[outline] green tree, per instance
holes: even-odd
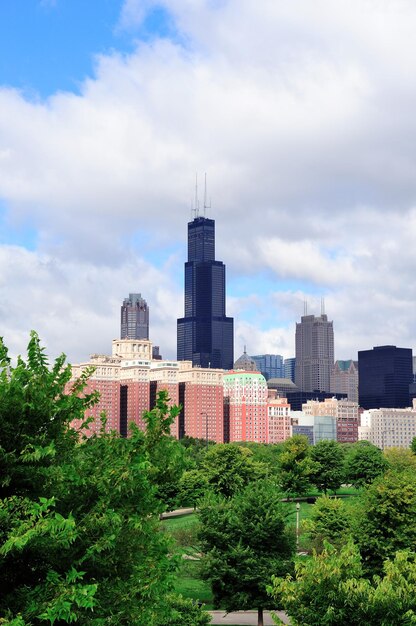
[[[304,525],[305,529],[311,537],[314,549],[318,552],[322,552],[325,540],[338,547],[347,541],[351,528],[351,524],[350,515],[342,499],[325,496],[318,498],[312,507],[312,511],[309,519],[305,520]]]
[[[416,437],[413,437],[412,441],[411,442],[410,448],[412,452],[412,453],[416,455]]]
[[[282,491],[295,495],[301,495],[308,492],[311,486],[310,477],[314,466],[310,458],[310,448],[307,437],[302,435],[296,435],[286,440],[283,445],[283,450],[279,457],[278,478]]]
[[[396,447],[392,447],[384,450],[384,455],[388,463],[389,468],[398,471],[405,471],[411,469],[416,470],[416,457],[410,449]]]
[[[267,467],[261,463],[257,462],[252,459],[252,453],[249,449],[240,447],[234,444],[218,444],[207,452],[203,462],[202,469],[205,472],[209,482],[214,491],[226,497],[230,497],[251,482],[264,477],[267,473]]]
[[[0,515],[0,617],[14,626],[26,624],[37,626],[45,622],[58,625],[76,621],[84,625],[101,626],[105,624],[132,625],[157,625],[161,618],[170,614],[170,605],[165,599],[172,588],[172,579],[176,564],[167,535],[160,532],[158,516],[164,506],[158,495],[161,455],[171,455],[173,445],[168,434],[176,409],[168,410],[166,393],[159,396],[156,408],[145,416],[147,423],[146,434],[134,427],[128,440],[113,433],[82,439],[70,426],[73,419],[83,419],[85,410],[95,402],[96,396],[83,393],[88,373],[69,387],[71,370],[61,355],[50,369],[36,333],[32,333],[26,362],[19,358],[16,366],[12,367],[5,346],[0,342],[0,441],[1,484]]]
[[[161,621],[157,622],[157,626],[208,626],[211,622],[211,616],[194,601],[188,598],[184,598],[180,595],[169,595],[167,598],[167,602],[169,609],[168,614],[164,617],[162,617]]]
[[[200,470],[194,469],[192,470],[188,470],[183,473],[179,483],[179,487],[178,502],[180,506],[191,506],[196,507],[199,500],[204,498],[209,488],[209,483],[206,474]]]
[[[364,626],[399,626],[416,623],[416,598],[414,591],[416,580],[415,554],[407,552],[398,552],[393,560],[385,561],[383,577],[375,577],[371,580],[365,579],[358,548],[350,541],[340,552],[328,544],[321,555],[316,554],[310,559],[297,562],[295,566],[295,578],[274,577],[273,583],[268,589],[280,607],[284,608],[290,617],[292,626]]]
[[[205,556],[202,563],[204,577],[211,583],[215,607],[224,608],[229,611],[258,608],[258,625],[263,625],[263,608],[274,608],[274,604],[265,589],[272,573],[277,572],[284,575],[291,570],[295,541],[293,529],[286,526],[287,511],[281,501],[281,494],[277,489],[275,484],[267,480],[261,480],[250,484],[231,499],[213,496],[201,507],[200,514],[201,527],[200,534],[201,548]]]
[[[407,549],[416,552],[416,526],[414,522],[416,518],[416,477],[413,470],[399,472],[389,471],[369,485],[362,495],[360,507],[357,507],[354,534],[356,541],[360,548],[364,565],[369,573],[380,573],[384,559],[393,558],[396,551]]]
[[[350,483],[355,487],[360,488],[370,483],[376,478],[385,472],[388,467],[388,463],[381,450],[374,445],[367,441],[360,441],[349,448],[346,460],[346,481]]]
[[[344,452],[342,447],[338,442],[329,440],[323,440],[311,447],[310,456],[314,464],[310,476],[310,481],[316,486],[318,490],[325,493],[329,490],[336,491],[341,485],[345,479],[344,460]]]

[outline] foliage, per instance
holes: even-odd
[[[185,471],[182,475],[179,482],[179,491],[177,503],[181,506],[192,506],[195,508],[199,500],[205,496],[209,488],[209,481],[204,471],[194,469]]]
[[[169,608],[168,614],[160,621],[157,622],[157,626],[208,626],[211,621],[211,617],[199,604],[192,600],[187,598],[184,598],[180,595],[168,595],[167,600]]]
[[[357,512],[356,526],[354,534],[361,551],[365,568],[371,573],[377,573],[381,571],[383,561],[388,558],[392,558],[397,550],[408,549],[416,552],[416,476],[412,470],[400,472],[388,471],[385,475],[376,479],[372,485],[368,486],[362,496],[361,505]]]
[[[238,610],[273,608],[273,602],[265,590],[272,573],[277,572],[283,575],[291,570],[295,539],[293,529],[286,526],[285,520],[287,512],[281,501],[281,495],[274,484],[267,480],[261,480],[251,484],[228,500],[219,496],[211,496],[200,509],[201,528],[200,533],[201,547],[205,556],[202,564],[204,577],[211,582],[215,607],[224,607],[228,612]]]
[[[234,444],[219,444],[208,451],[204,459],[202,468],[205,473],[212,488],[215,492],[226,497],[230,497],[243,488],[250,482],[263,478],[267,472],[267,468],[262,464],[253,460],[251,451],[247,448],[242,448]]]
[[[106,624],[131,625],[155,625],[161,616],[170,613],[163,599],[172,587],[172,575],[177,563],[170,555],[170,539],[159,530],[158,514],[164,509],[157,490],[174,453],[173,443],[168,433],[176,410],[168,410],[166,394],[160,394],[156,408],[146,415],[147,433],[133,427],[130,438],[124,439],[113,433],[81,439],[70,426],[73,419],[83,419],[84,411],[96,401],[96,395],[83,393],[88,373],[69,387],[71,372],[62,355],[50,369],[37,335],[32,333],[26,362],[19,358],[16,367],[12,367],[4,345],[0,343],[0,446],[1,482],[0,517],[0,614],[12,626],[25,623],[34,626],[45,622],[56,625],[77,621],[83,625],[102,626]]]
[[[388,467],[388,463],[381,450],[374,445],[367,441],[360,441],[349,448],[346,460],[346,481],[359,488],[369,484],[379,476],[385,472]]]
[[[283,450],[283,446],[281,443],[275,444],[268,444],[253,442],[236,442],[240,447],[247,448],[252,452],[252,459],[261,463],[267,467],[268,475],[276,475],[278,470],[278,462],[280,454]]]
[[[305,561],[298,561],[295,566],[295,579],[274,577],[269,590],[274,598],[289,614],[292,626],[363,626],[399,626],[416,623],[416,598],[414,591],[416,580],[415,554],[407,552],[398,552],[393,561],[385,561],[383,578],[375,576],[372,581],[363,577],[363,570],[358,547],[350,542],[339,552],[328,543],[323,553]]]
[[[187,453],[187,457],[190,463],[190,467],[198,469],[200,468],[207,452],[210,448],[216,445],[213,441],[209,440],[207,445],[206,439],[196,438],[186,435],[180,439],[180,443],[185,449]]]
[[[416,457],[410,449],[406,449],[397,447],[391,447],[384,450],[384,455],[387,461],[390,468],[396,471],[404,471],[410,469],[416,470]]]
[[[416,437],[413,437],[412,441],[411,442],[410,448],[412,452],[412,453],[416,455]]]
[[[310,477],[314,467],[309,454],[309,445],[307,437],[302,435],[294,435],[283,443],[283,450],[279,457],[278,479],[282,490],[289,494],[301,495],[308,492],[310,488]]]
[[[326,495],[318,498],[312,508],[311,516],[303,524],[304,528],[309,534],[312,540],[313,546],[317,552],[321,552],[325,542],[329,542],[335,546],[339,546],[346,542],[350,531],[350,516],[342,500],[338,498],[330,498]]]
[[[338,442],[329,440],[323,440],[311,447],[310,453],[310,457],[313,462],[313,467],[310,476],[311,483],[315,485],[319,491],[323,491],[325,494],[328,490],[337,491],[345,479],[344,462],[344,452],[342,447]]]

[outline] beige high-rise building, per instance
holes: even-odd
[[[358,430],[358,438],[361,440],[367,440],[382,449],[393,447],[399,447],[408,448],[416,434],[416,402],[414,399],[412,408],[398,409],[385,408],[377,409],[370,409],[362,413],[361,418],[361,425]]]
[[[348,400],[358,403],[358,361],[348,360],[337,360],[332,368],[330,376],[330,393],[338,393],[347,395]]]
[[[327,314],[322,314],[318,317],[311,315],[305,315],[301,317],[301,322],[296,324],[296,349],[295,382],[298,387],[303,391],[309,392],[318,391],[330,392],[330,373],[334,363],[334,344],[333,321],[328,321]]]

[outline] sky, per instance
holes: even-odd
[[[335,358],[357,358],[357,351],[385,344],[416,348],[416,115],[416,2],[407,0],[160,0],[15,0],[0,2],[0,333],[13,356],[25,352],[31,328],[37,330],[51,358],[64,351],[70,362],[85,361],[91,353],[111,353],[111,340],[119,336],[120,304],[129,293],[140,292],[150,306],[150,338],[166,358],[176,357],[176,319],[183,315],[183,279],[187,231],[195,196],[195,177],[198,172],[201,205],[205,172],[211,207],[205,214],[216,221],[216,255],[227,267],[227,314],[235,317],[235,355],[271,353],[294,356],[295,325],[308,305],[308,313],[320,315],[322,297],[328,318],[334,322]]]

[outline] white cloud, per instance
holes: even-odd
[[[0,89],[0,196],[8,208],[11,224],[30,220],[39,233],[39,247],[32,253],[4,246],[0,252],[1,290],[0,321],[15,350],[21,350],[30,327],[37,327],[54,352],[64,349],[73,357],[104,348],[118,328],[119,301],[130,291],[141,291],[152,304],[152,328],[163,353],[175,355],[176,317],[182,313],[182,260],[177,256],[164,266],[173,246],[185,240],[194,173],[207,171],[213,207],[209,214],[217,220],[217,252],[233,277],[266,272],[276,283],[268,295],[257,294],[256,306],[286,307],[274,330],[247,318],[246,303],[237,299],[229,307],[236,310],[237,345],[259,343],[250,350],[293,353],[294,323],[299,316],[300,293],[326,295],[328,316],[334,318],[339,356],[354,356],[358,348],[384,342],[413,345],[416,329],[413,312],[416,220],[416,120],[416,59],[414,52],[416,5],[409,0],[327,0],[259,1],[171,0],[157,3],[170,13],[177,29],[177,41],[158,40],[140,44],[132,55],[97,56],[95,78],[86,80],[80,94],[58,93],[44,102],[30,102],[13,89]],[[126,0],[118,27],[132,33],[155,3]],[[162,258],[155,269],[145,255],[157,256],[158,247]],[[30,300],[25,313],[15,307]]]

